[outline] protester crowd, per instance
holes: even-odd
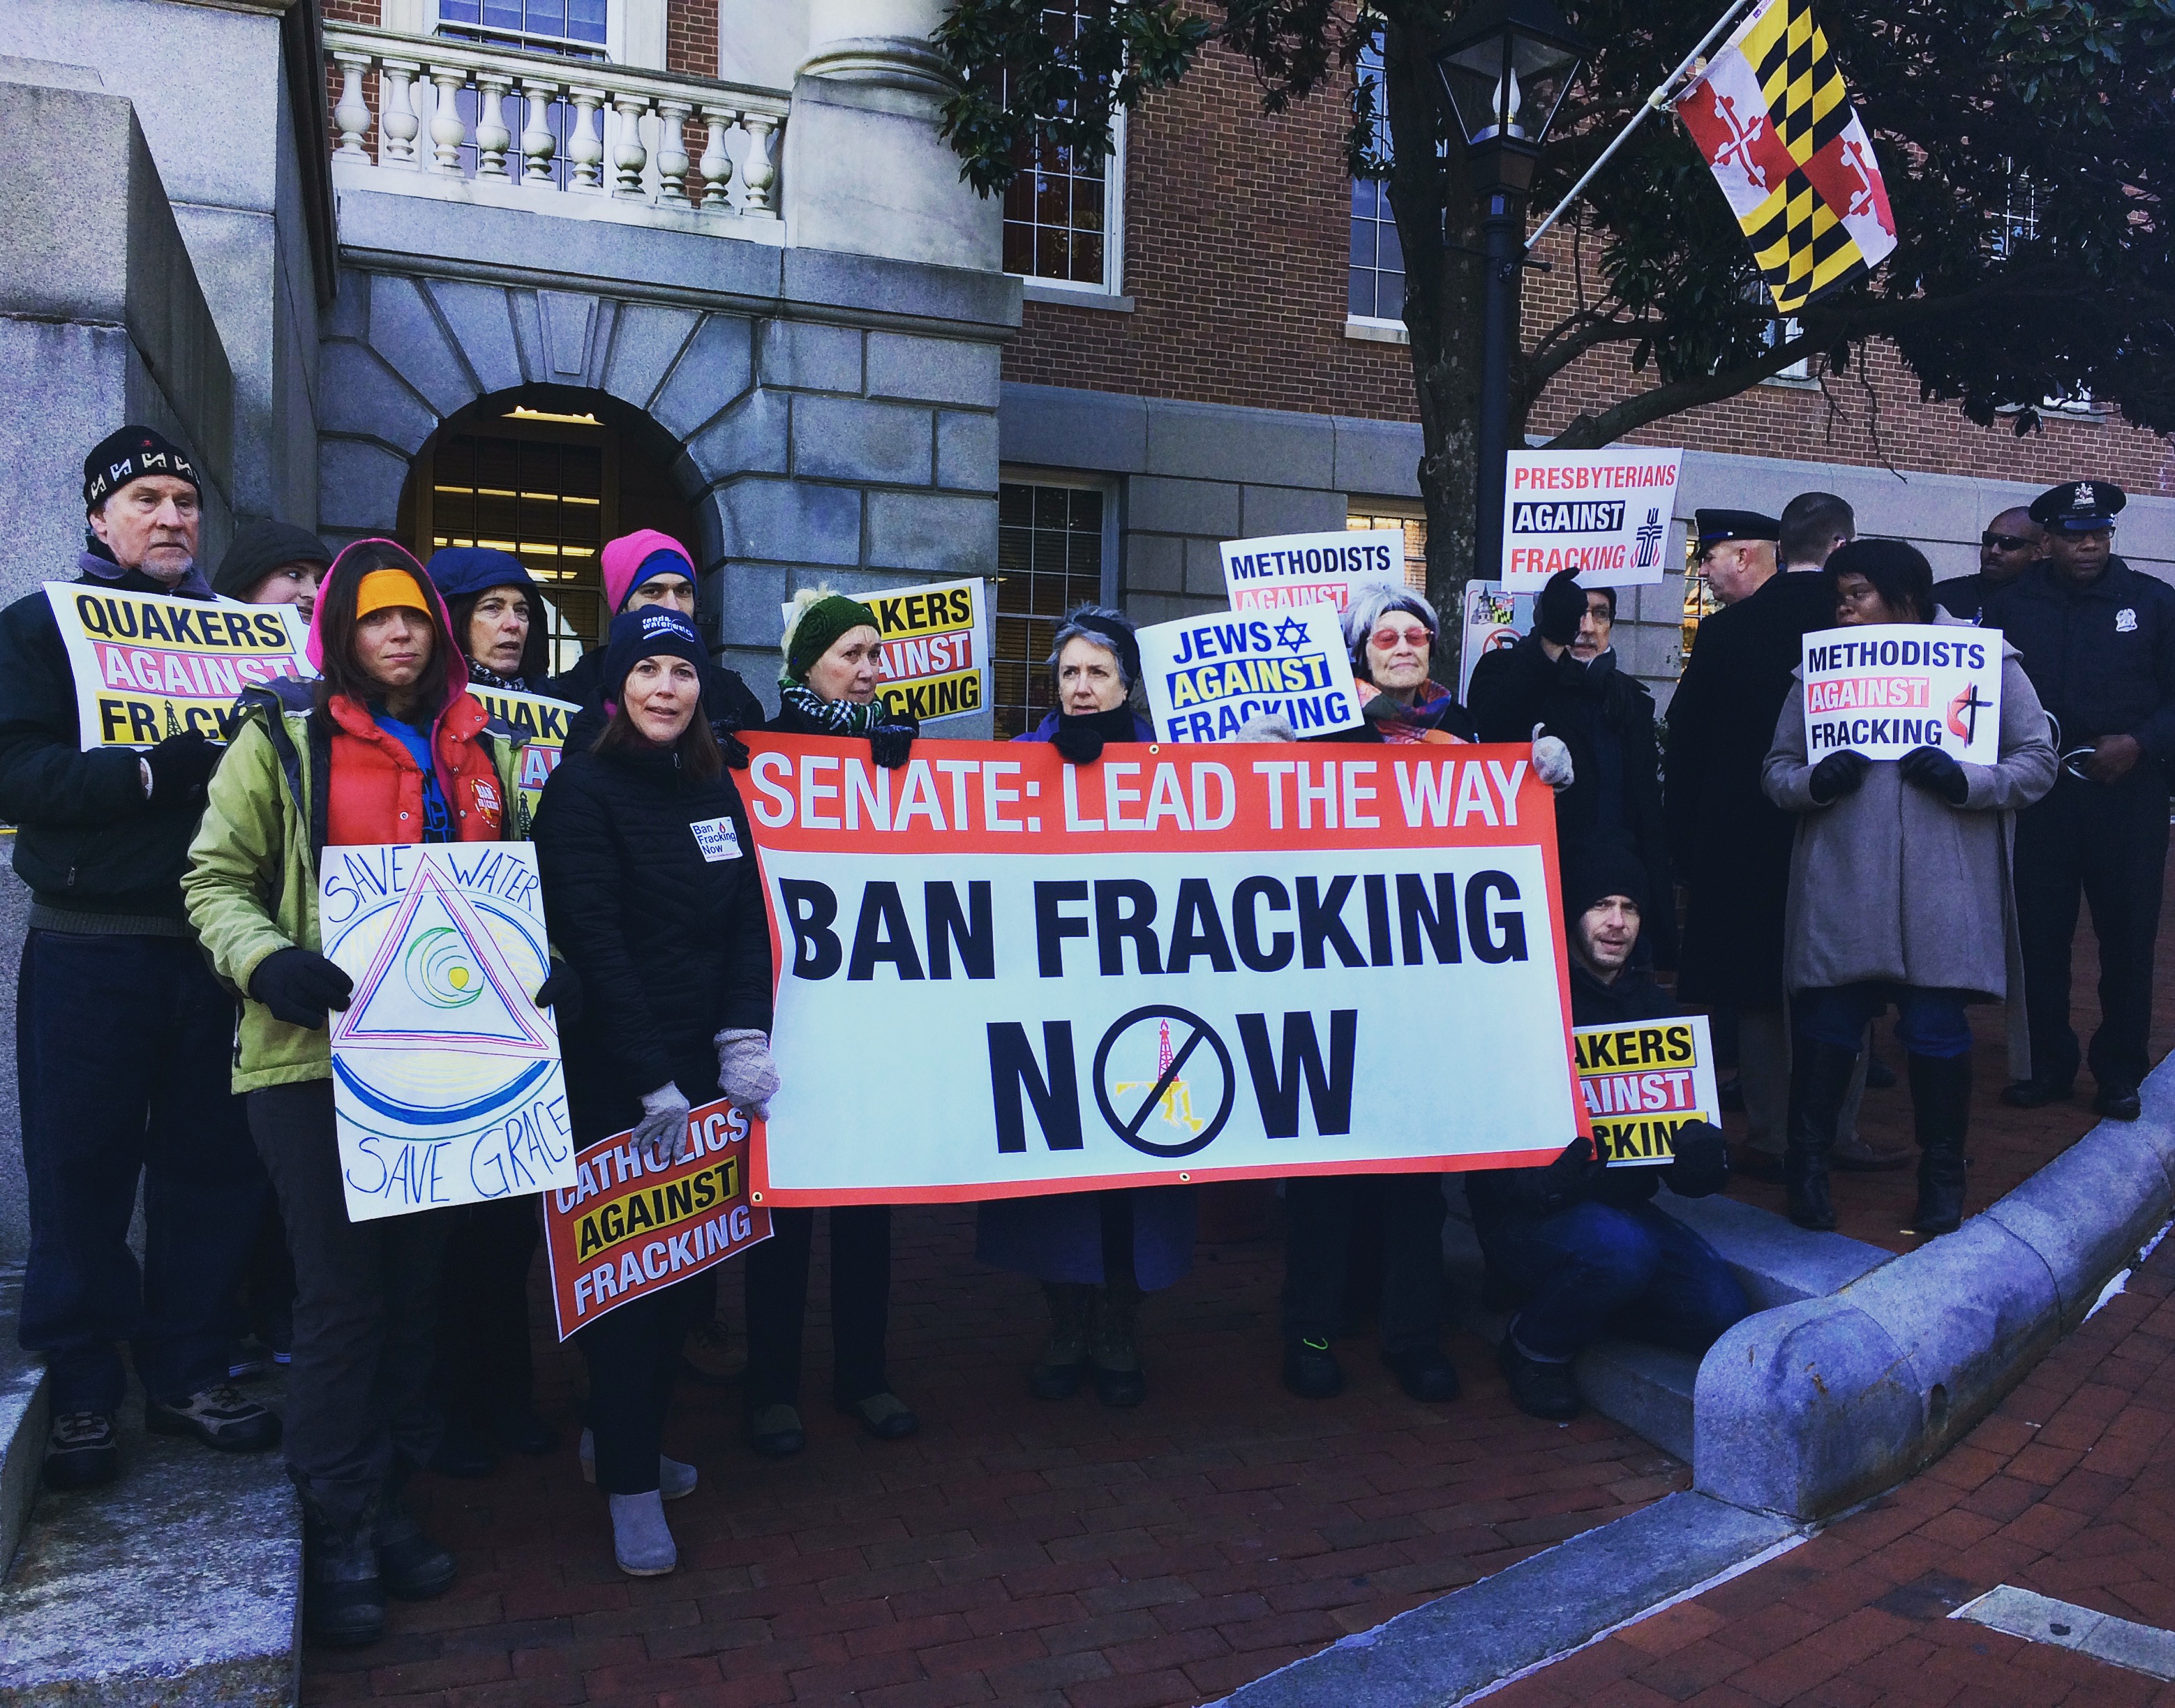
[[[483,1476],[500,1454],[560,1447],[534,1403],[529,1281],[540,1240],[533,1197],[352,1221],[339,1178],[328,1018],[354,991],[319,940],[317,864],[327,846],[525,840],[534,843],[555,957],[534,999],[556,1012],[576,1143],[624,1132],[657,1165],[687,1142],[689,1109],[721,1098],[759,1118],[773,1094],[771,941],[754,863],[717,856],[687,827],[754,846],[736,775],[755,729],[865,741],[876,765],[903,767],[920,732],[881,696],[876,615],[843,594],[802,593],[785,618],[777,716],[705,648],[692,621],[697,570],[682,544],[648,531],[605,545],[606,641],[561,676],[548,671],[545,590],[505,551],[447,548],[424,564],[382,539],[334,550],[281,523],[244,528],[210,577],[198,565],[200,487],[188,458],[153,430],[129,426],[89,453],[81,581],[122,591],[296,606],[318,677],[246,691],[224,750],[198,735],[84,751],[68,652],[42,594],[0,610],[0,801],[33,902],[19,990],[19,1060],[32,1236],[19,1332],[51,1372],[50,1485],[78,1488],[113,1478],[127,1342],[153,1429],[231,1452],[283,1446],[304,1506],[308,1628],[331,1643],[376,1640],[387,1601],[443,1592],[455,1566],[402,1504],[415,1471]],[[1478,664],[1465,702],[1431,677],[1439,617],[1414,594],[1363,588],[1344,619],[1364,721],[1323,741],[1528,743],[1535,776],[1554,789],[1573,1023],[1709,1013],[1748,1121],[1738,1166],[1781,1175],[1801,1227],[1835,1226],[1833,1172],[1905,1167],[1857,1132],[1874,1023],[1892,1007],[1916,1118],[1919,1234],[1954,1230],[1965,1212],[1972,1004],[2008,1005],[2013,1105],[2060,1101],[2088,1060],[2102,1114],[2138,1115],[2175,744],[2175,591],[2111,554],[2119,488],[2074,480],[1988,525],[1978,574],[1939,585],[1912,545],[1858,537],[1847,504],[1809,492],[1783,512],[1700,511],[1695,551],[1722,609],[1703,622],[1666,721],[1613,648],[1616,594],[1558,576],[1538,598],[1533,633]],[[1657,1198],[1721,1190],[1732,1162],[1720,1129],[1691,1123],[1664,1168],[1609,1168],[1579,1138],[1545,1166],[1461,1176],[1505,1333],[1497,1355],[1519,1405],[1545,1418],[1576,1415],[1575,1355],[1612,1332],[1700,1353],[1751,1309],[1728,1266]],[[977,1256],[1041,1284],[1051,1326],[1027,1382],[1037,1397],[1142,1403],[1142,1299],[1190,1272],[1196,1232],[1189,1186],[1011,1198],[979,1206]],[[1382,1362],[1416,1401],[1455,1400],[1460,1380],[1444,1352],[1443,1180],[1421,1172],[1288,1180],[1283,1380],[1302,1397],[1334,1396],[1359,1242],[1379,1247]],[[663,1506],[697,1483],[660,1445],[675,1380],[730,1378],[716,1268],[627,1303],[575,1333],[589,1374],[578,1458],[607,1501],[619,1565],[649,1575],[677,1563]],[[1928,746],[1890,762],[1809,750],[1799,658],[1808,632],[1893,623],[1980,626],[2004,635],[1998,758],[1974,765]],[[774,1208],[772,1235],[744,1258],[747,1442],[763,1456],[796,1453],[815,1210]],[[834,1405],[884,1441],[919,1429],[887,1357],[892,1211],[868,1204],[828,1215]],[[1077,767],[1151,737],[1131,622],[1093,605],[1065,619],[1048,659],[1053,708],[1029,735]],[[542,691],[581,708],[530,823],[519,785],[522,741],[476,691]],[[2100,939],[2100,1027],[2083,1055],[2069,1023],[2069,948],[2083,896]],[[288,1368],[279,1416],[235,1385],[269,1358]],[[140,1269],[127,1238],[139,1176],[147,1234]],[[1241,739],[1292,739],[1266,718]]]

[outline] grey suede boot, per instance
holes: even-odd
[[[677,1568],[677,1548],[666,1522],[659,1492],[654,1490],[637,1494],[610,1494],[608,1499],[612,1523],[616,1561],[622,1571],[632,1576],[658,1576],[670,1574]]]

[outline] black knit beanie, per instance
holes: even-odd
[[[621,700],[626,680],[637,664],[645,658],[661,655],[684,659],[694,666],[699,684],[710,661],[697,632],[687,617],[672,607],[652,605],[617,615],[610,624],[601,683],[605,700],[616,703]]]
[[[1648,905],[1650,887],[1646,866],[1635,849],[1620,838],[1606,837],[1575,843],[1564,861],[1562,871],[1565,918],[1574,927],[1585,913],[1607,896],[1624,895],[1644,912]]]
[[[115,491],[145,475],[166,475],[186,480],[201,494],[201,482],[191,460],[172,442],[150,427],[132,425],[121,428],[98,443],[85,458],[84,467],[84,500],[87,510],[98,508]]]
[[[322,540],[307,529],[274,519],[252,523],[239,531],[211,580],[214,593],[238,600],[247,600],[259,583],[274,571],[289,563],[312,563],[322,570],[329,567],[334,555]]]

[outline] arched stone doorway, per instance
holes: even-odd
[[[415,454],[399,501],[398,534],[421,559],[447,545],[484,545],[513,553],[546,589],[551,610],[552,669],[562,671],[602,638],[605,624],[599,557],[604,542],[640,529],[656,529],[699,554],[695,515],[670,472],[681,447],[647,415],[605,393],[577,388],[533,384],[480,399],[447,417]]]

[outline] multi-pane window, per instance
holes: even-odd
[[[438,0],[438,34],[451,38],[487,42],[589,60],[603,60],[606,39],[606,0]]]
[[[1104,496],[1098,490],[1006,483],[1000,485],[998,581],[992,664],[995,734],[1002,740],[1033,729],[1054,703],[1047,662],[1060,620],[1066,610],[1101,599]]]
[[[484,546],[516,555],[545,590],[550,610],[552,669],[567,670],[602,633],[600,563],[605,475],[603,447],[538,439],[453,434],[437,447],[433,456],[430,546]]]
[[[1424,518],[1412,516],[1362,513],[1356,511],[1348,513],[1348,531],[1398,530],[1403,534],[1404,577],[1408,587],[1424,594],[1426,588],[1426,525]]]
[[[1092,160],[1074,149],[1043,138],[1017,161],[1021,168],[1004,195],[1002,236],[1003,270],[1026,277],[1105,287],[1110,268],[1110,205],[1116,154]],[[1044,6],[1042,15],[1044,30],[1065,47],[1075,41],[1095,0],[1075,0],[1075,3]]]
[[[1404,311],[1405,280],[1402,247],[1386,181],[1367,176],[1353,180],[1348,313],[1359,318],[1402,321]],[[1362,52],[1355,73],[1374,93],[1374,157],[1386,164],[1391,157],[1391,142],[1384,100],[1382,41],[1379,33]]]

